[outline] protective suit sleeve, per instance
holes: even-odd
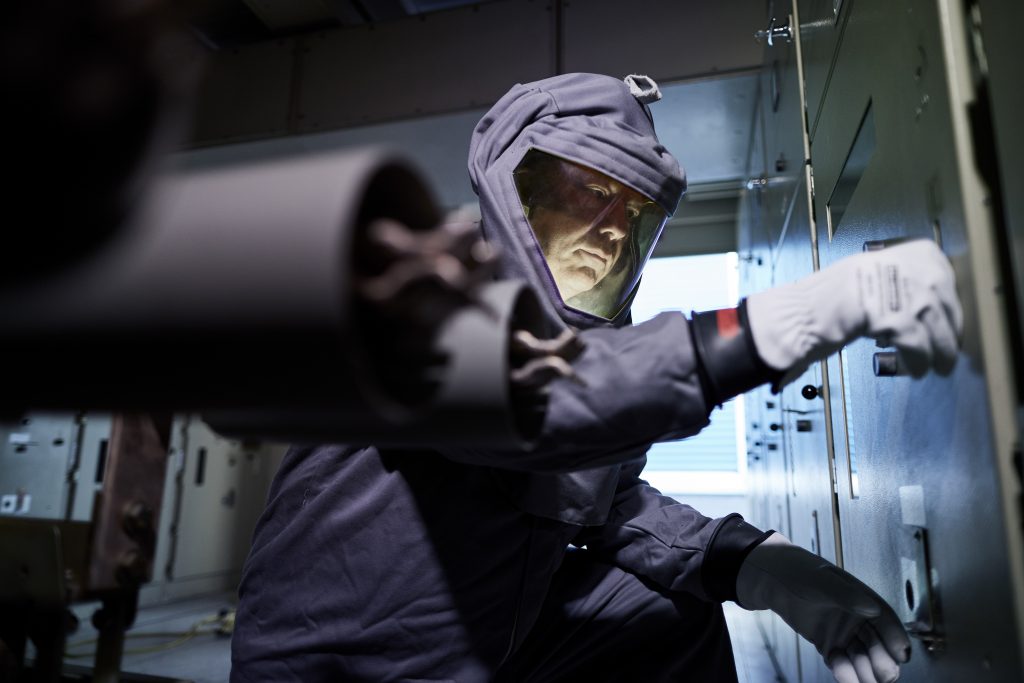
[[[641,456],[653,442],[692,436],[707,425],[711,407],[706,401],[687,318],[679,312],[666,312],[638,325],[621,328],[599,328],[579,332],[585,349],[572,363],[581,383],[559,378],[552,382],[542,431],[535,445],[525,450],[447,448],[442,451],[453,460],[506,469],[553,472],[578,470],[625,462]]]
[[[584,528],[574,541],[574,545],[583,546],[606,561],[669,590],[686,592],[708,601],[720,602],[736,599],[736,577],[747,555],[774,532],[760,530],[747,523],[737,513],[718,519],[707,518],[689,506],[663,495],[638,476],[647,462],[643,459],[621,467],[619,483],[608,519],[604,525]]]
[[[767,382],[775,384],[782,378],[783,373],[768,366],[762,359],[755,345],[747,314],[747,307],[745,299],[736,307],[698,313],[693,313],[690,325],[707,404],[719,405],[725,401]]]

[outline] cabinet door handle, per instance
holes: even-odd
[[[905,237],[896,237],[894,238],[865,241],[863,245],[863,252],[869,252],[877,251],[894,246],[911,240]]]
[[[898,353],[893,351],[882,351],[874,353],[873,358],[873,370],[876,377],[892,377],[905,375],[906,371],[902,363],[899,358]]]

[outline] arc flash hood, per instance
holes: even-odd
[[[657,139],[645,94],[626,82],[605,75],[573,73],[515,86],[479,121],[472,135],[469,156],[469,171],[473,187],[479,197],[484,237],[503,250],[499,277],[524,279],[545,295],[542,299],[552,325],[585,328],[622,325],[629,320],[629,305],[636,288],[629,289],[620,308],[605,317],[581,311],[563,302],[517,191],[514,173],[529,151],[536,150],[593,169],[653,200],[668,215],[673,214],[686,187],[685,175],[675,159]]]

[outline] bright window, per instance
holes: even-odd
[[[712,412],[710,425],[697,435],[680,441],[656,444],[650,450],[644,476],[651,484],[666,494],[698,493],[713,494],[745,493],[746,458],[742,447],[745,442],[744,431],[743,398],[738,396]],[[735,253],[652,259],[645,269],[641,285],[632,306],[633,322],[641,322],[669,309],[686,313],[735,306],[738,300],[738,259]]]

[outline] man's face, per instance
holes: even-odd
[[[602,174],[568,162],[560,161],[562,183],[544,194],[544,200],[530,208],[530,221],[563,300],[567,300],[594,287],[608,275],[628,248],[634,223],[644,209],[654,203],[641,194]]]
[[[573,309],[607,319],[613,318],[629,300],[643,267],[667,219],[666,211],[643,194],[602,172],[537,149],[531,149],[524,156],[514,174],[517,192],[526,217],[562,301]]]

